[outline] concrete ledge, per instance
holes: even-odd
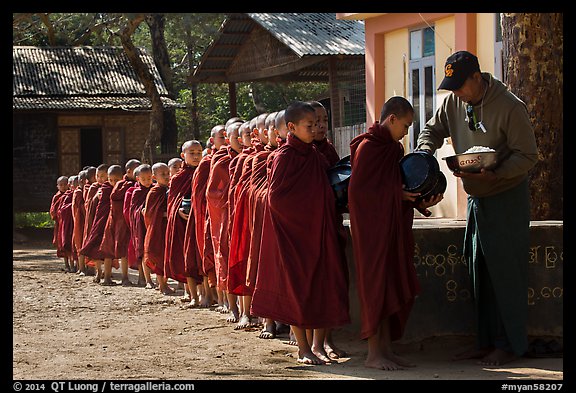
[[[466,220],[425,218],[414,220],[415,251],[414,262],[422,290],[421,294],[416,300],[402,342],[409,342],[434,336],[475,334],[475,322],[474,305],[467,265],[463,257],[463,243]],[[528,302],[529,306],[528,325],[528,335],[533,336],[563,336],[563,221],[533,221],[530,226],[531,246],[528,260],[529,268]],[[360,316],[358,299],[356,291],[356,279],[349,220],[345,220],[344,224],[348,231],[347,257],[350,276],[350,311],[352,322],[350,329],[358,332],[360,324]]]

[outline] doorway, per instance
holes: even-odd
[[[80,150],[81,168],[88,166],[92,166],[97,167],[103,163],[103,154],[102,147],[103,145],[102,128],[82,128],[80,131],[80,143],[81,147]]]

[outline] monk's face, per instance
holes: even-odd
[[[161,166],[155,170],[155,172],[153,175],[153,179],[155,179],[159,185],[166,186],[170,185],[169,184],[170,176],[170,172],[168,167]]]
[[[312,143],[314,139],[315,135],[316,123],[316,117],[315,112],[306,112],[303,118],[301,118],[297,123],[289,122],[286,124],[290,132],[294,134],[297,138],[306,143]]]
[[[413,113],[409,113],[402,117],[398,117],[393,114],[388,117],[387,120],[391,135],[394,140],[400,141],[404,136],[408,135],[408,128],[412,125],[413,119]]]
[[[317,124],[316,128],[316,132],[314,140],[321,141],[326,138],[328,127],[328,115],[326,109],[323,107],[315,107],[316,119]]]
[[[113,174],[115,175],[110,175],[108,176],[108,180],[113,187],[118,181],[120,181],[122,178],[122,176]]]
[[[251,138],[251,129],[249,125],[248,126],[242,127],[240,128],[240,132],[241,144],[245,147],[249,147],[252,145]]]
[[[96,181],[101,184],[102,184],[108,180],[108,174],[106,170],[98,170],[96,173]]]
[[[202,146],[199,144],[193,144],[188,147],[182,152],[182,156],[186,164],[186,165],[194,167],[198,166],[202,157]]]
[[[149,187],[151,186],[153,182],[152,175],[152,171],[140,171],[139,175],[137,177],[138,182],[145,187]]]
[[[210,140],[213,145],[215,150],[217,150],[226,143],[226,138],[225,127],[220,127],[222,128],[218,128],[210,139]]]
[[[170,176],[172,176],[176,174],[181,169],[182,165],[182,161],[178,161],[173,164],[173,165],[169,167]]]
[[[61,192],[66,192],[64,191],[68,190],[69,186],[68,180],[63,180],[65,181],[58,181],[57,184],[57,189]]]

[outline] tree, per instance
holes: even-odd
[[[563,16],[559,13],[502,13],[502,27],[504,58],[504,79],[512,92],[525,102],[534,128],[539,152],[537,164],[530,174],[531,216],[532,220],[563,220]]]

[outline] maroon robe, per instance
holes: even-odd
[[[318,141],[312,141],[316,147],[327,159],[330,167],[334,166],[340,159],[340,158],[335,148],[331,142],[326,138],[322,139],[324,140]]]
[[[140,182],[136,182],[133,186],[127,189],[125,194],[123,208],[123,215],[126,223],[130,228],[130,208],[133,192],[140,186]],[[139,261],[137,260],[136,255],[134,244],[134,240],[131,235],[128,244],[128,249],[127,256],[128,264],[129,268],[133,269],[138,269],[138,265]]]
[[[352,172],[348,189],[348,202],[361,319],[361,338],[365,339],[377,333],[378,326],[385,317],[390,318],[391,339],[396,340],[401,337],[416,295],[421,291],[413,262],[414,244],[412,229],[413,215],[413,204],[403,201],[402,180],[399,162],[403,155],[403,145],[392,138],[389,130],[376,122],[368,131],[354,138],[350,143]]]
[[[58,216],[58,210],[60,202],[64,195],[59,189],[52,198],[50,208],[50,218],[54,221],[54,225],[52,243],[56,248],[56,253],[58,257],[64,257],[63,251],[59,249],[58,244],[59,246],[60,226]]]
[[[167,211],[167,195],[168,187],[155,184],[150,190],[146,196],[144,220],[146,228],[144,243],[144,254],[143,261],[155,274],[164,276],[164,257],[165,237],[167,221],[166,213]]]
[[[81,249],[82,245],[83,237],[83,232],[86,212],[85,207],[83,191],[83,187],[78,186],[73,193],[72,206],[72,210],[74,226],[73,233],[73,240],[74,248],[77,252]]]
[[[336,227],[335,199],[326,174],[327,164],[325,159],[312,145],[302,142],[290,133],[286,144],[276,150],[269,178],[268,202],[265,210],[260,252],[261,256],[251,307],[252,314],[303,328],[326,328],[339,326],[350,323],[347,274],[343,268]],[[267,229],[272,224],[273,231]]]
[[[94,218],[98,202],[98,199],[93,198],[101,187],[103,183],[95,182],[88,186],[88,188],[84,197],[85,203],[85,213],[86,211],[85,219],[85,223],[83,233],[83,238],[82,247],[83,247],[90,233]]]
[[[113,187],[109,181],[105,181],[100,188],[100,198],[94,195],[92,203],[96,203],[96,208],[93,222],[89,233],[79,254],[85,255],[93,260],[103,260],[105,256],[100,250],[100,246],[102,242],[104,231],[110,210],[110,197]]]
[[[229,216],[229,208],[228,201],[229,189],[231,178],[229,168],[232,162],[238,157],[238,153],[231,146],[227,146],[223,149],[218,150],[226,153],[222,155],[214,155],[211,163],[209,179],[207,183],[206,192],[207,210],[209,218],[209,226],[207,229],[210,234],[210,240],[214,253],[214,259],[217,282],[217,287],[221,290],[227,290],[229,242],[229,224],[228,220]]]
[[[135,254],[136,266],[132,267],[135,271],[141,266],[141,262],[144,254],[145,225],[142,210],[145,204],[147,195],[149,192],[152,186],[148,187],[143,186],[142,184],[138,182],[138,187],[133,189],[131,200],[130,198],[129,213],[130,231]]]
[[[111,203],[110,212],[107,221],[101,246],[101,250],[106,258],[115,259],[127,257],[128,253],[128,247],[130,240],[130,228],[124,217],[123,212],[124,202],[126,191],[134,185],[134,181],[128,179],[126,175],[122,179],[116,183],[110,195]]]
[[[72,257],[74,253],[73,242],[73,227],[72,206],[73,190],[68,189],[59,200],[57,212],[58,225],[59,229],[58,244],[57,250],[65,256]]]
[[[186,228],[186,221],[178,213],[183,199],[191,197],[191,180],[196,167],[189,166],[184,163],[181,169],[170,180],[167,204],[167,226],[165,242],[164,268],[165,276],[184,283],[187,281],[186,267],[184,257],[184,239]]]
[[[277,148],[269,145],[261,152],[257,153],[253,160],[252,168],[252,172],[250,180],[249,207],[250,232],[251,232],[247,264],[246,282],[246,286],[253,288],[255,284],[259,259],[260,248],[264,208],[266,201],[268,164],[272,162],[268,158],[273,157],[272,153]]]

